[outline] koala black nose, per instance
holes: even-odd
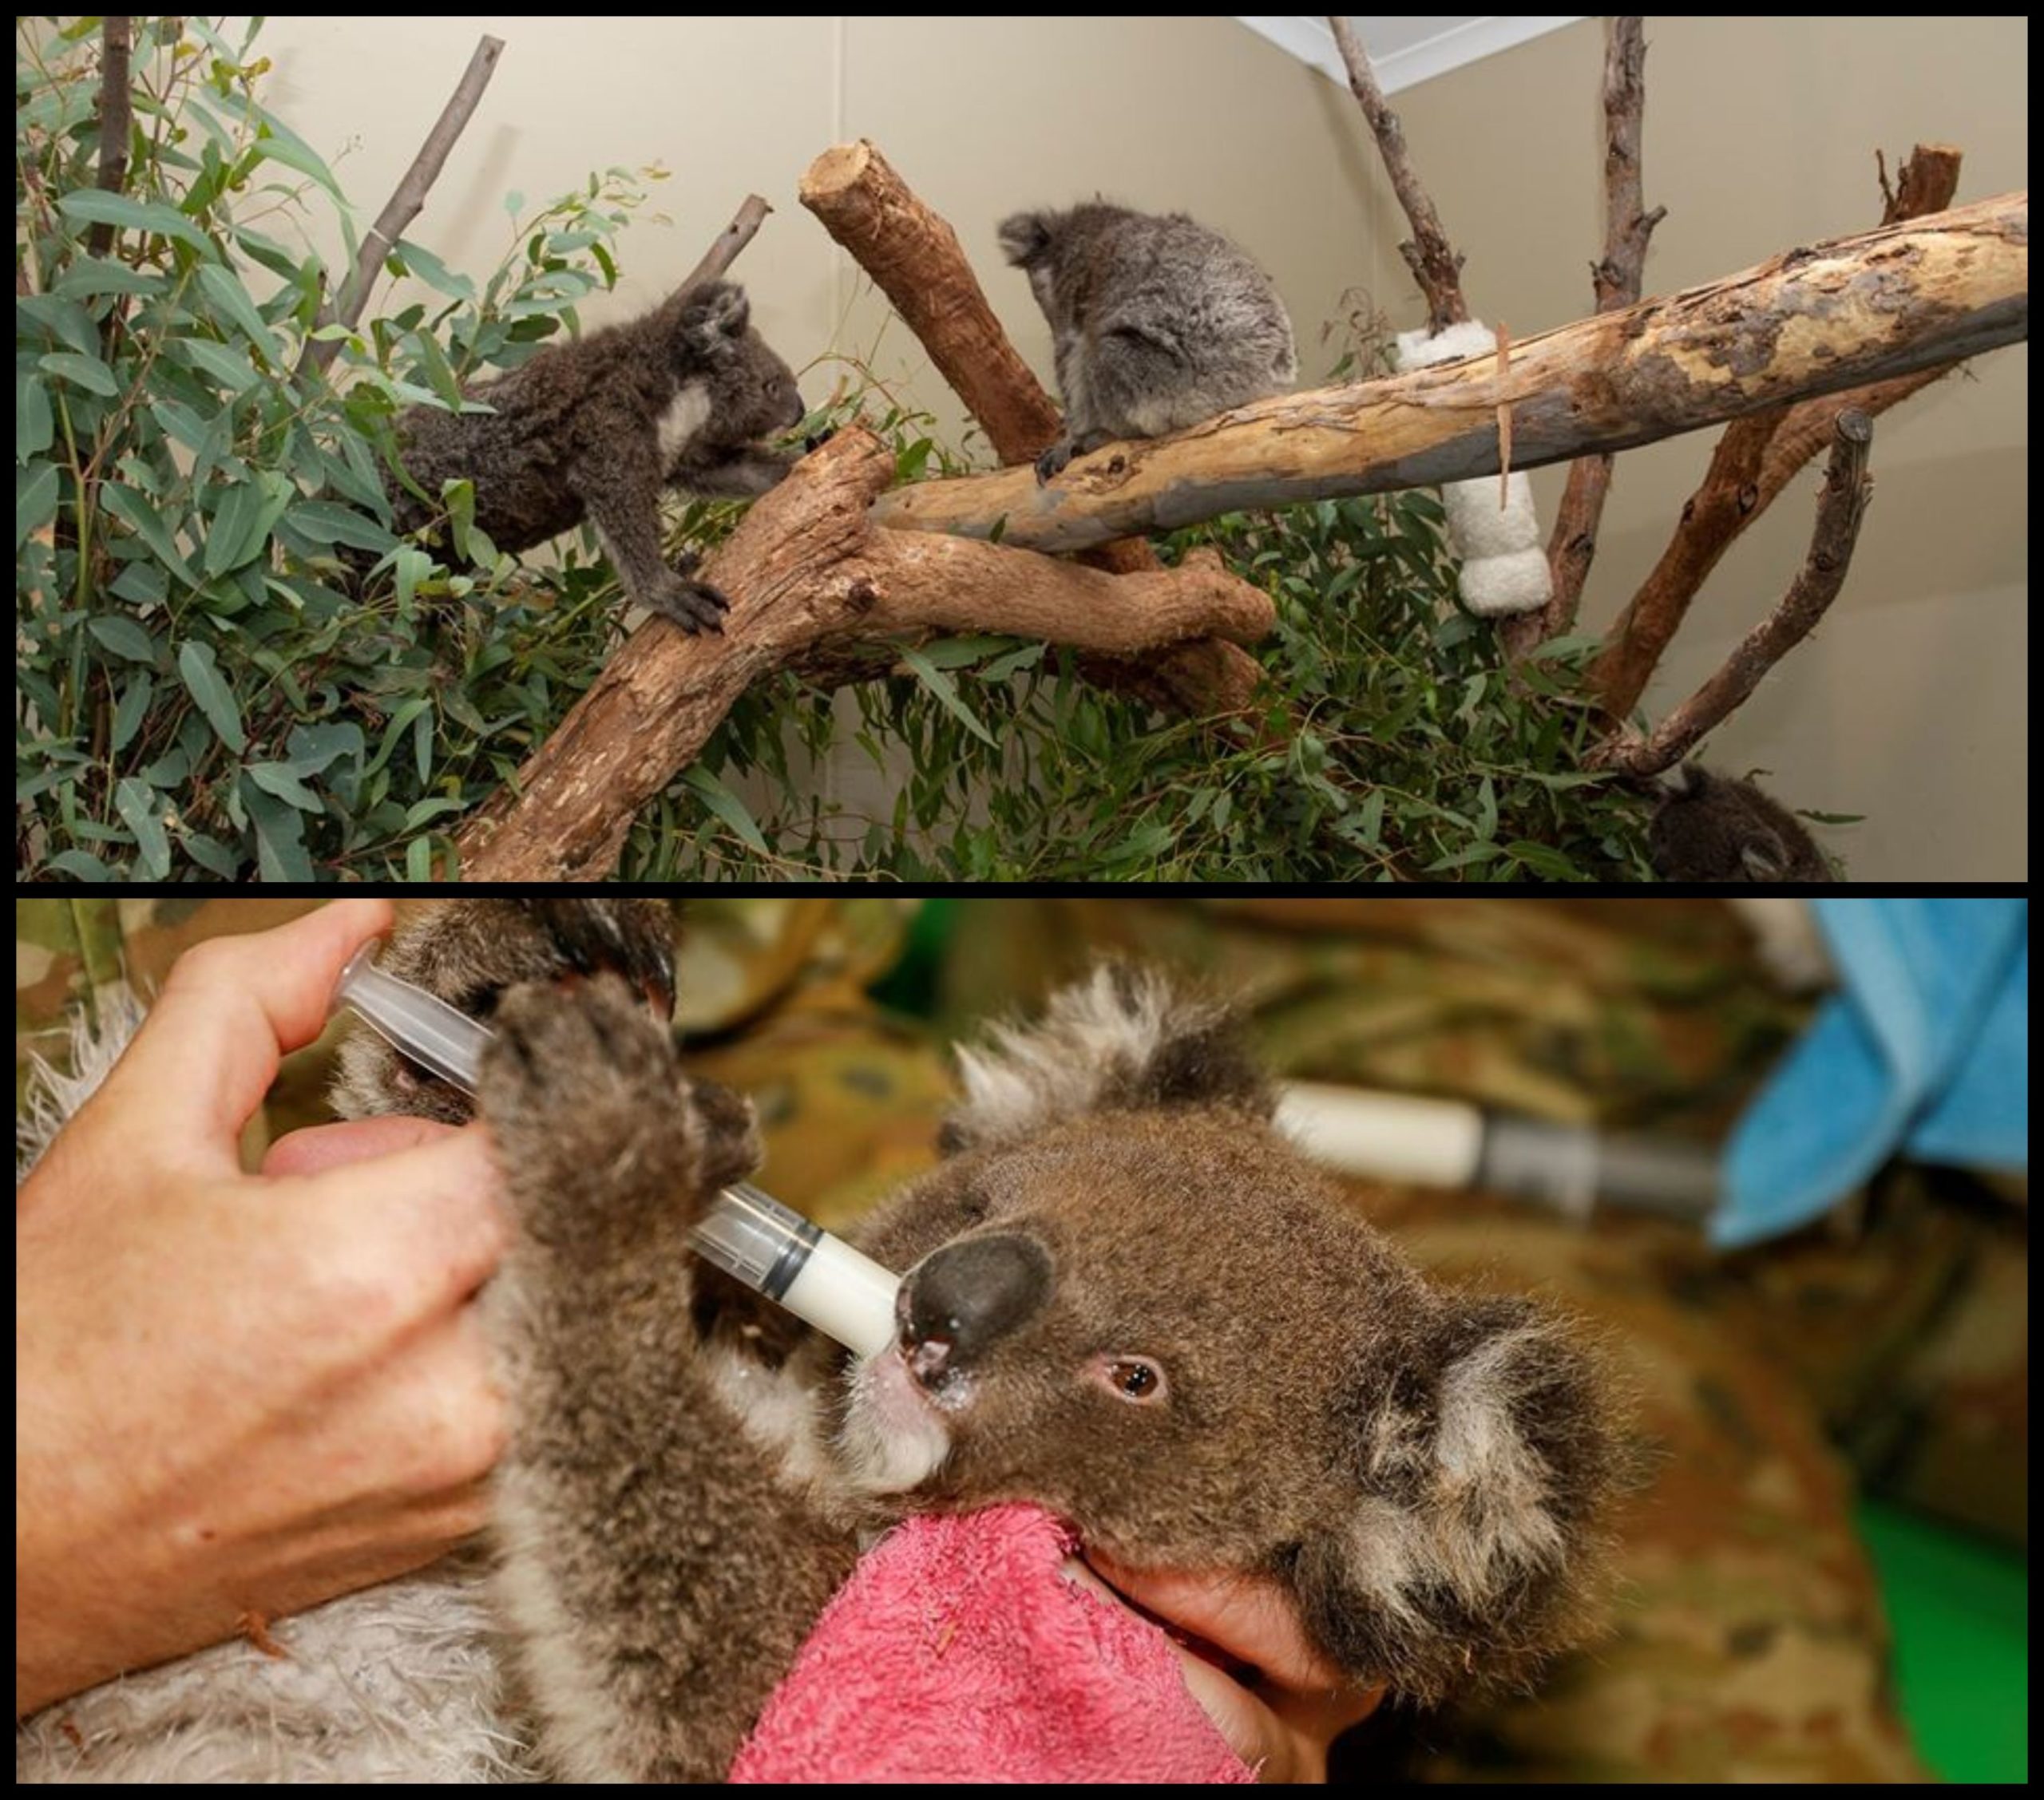
[[[972,1363],[1039,1309],[1050,1290],[1052,1269],[1047,1252],[1030,1240],[1012,1235],[968,1240],[938,1249],[923,1262],[905,1284],[897,1306],[901,1342],[911,1371],[927,1386]]]
[[[785,427],[791,429],[806,417],[809,409],[803,402],[798,392],[794,392],[790,397],[791,412],[784,420]]]

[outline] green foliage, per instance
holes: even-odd
[[[98,20],[18,22],[17,303],[18,874],[120,880],[422,878],[443,855],[457,818],[501,784],[584,686],[609,643],[615,591],[608,574],[573,552],[545,572],[521,571],[468,526],[471,499],[458,485],[445,497],[464,568],[394,537],[380,471],[392,415],[414,401],[458,405],[461,380],[520,363],[554,334],[576,328],[576,303],[617,278],[610,242],[645,196],[640,179],[614,169],[529,219],[512,208],[510,247],[481,288],[409,241],[386,261],[434,295],[350,330],[319,323],[321,299],[345,284],[357,227],[327,164],[256,97],[267,61],[252,56],[257,21],[238,44],[197,19],[137,22],[129,169],[121,192],[99,191]],[[339,341],[331,374],[307,360],[312,343]],[[322,235],[347,245],[338,267],[314,247]]]
[[[499,554],[477,528],[465,483],[437,496],[455,560],[394,536],[382,481],[393,414],[415,402],[458,407],[463,382],[518,363],[576,319],[576,303],[617,279],[615,236],[645,197],[640,179],[613,169],[529,219],[509,196],[510,240],[497,272],[480,284],[407,239],[385,263],[430,294],[349,329],[319,321],[351,269],[358,230],[332,170],[256,97],[267,61],[194,19],[137,22],[129,170],[121,192],[98,191],[98,20],[18,26],[18,875],[160,881],[444,878],[455,830],[561,721],[613,644],[616,582],[577,539],[529,568]],[[1432,498],[1409,494],[1220,519],[1166,541],[1167,557],[1210,544],[1277,600],[1262,714],[1225,730],[1160,713],[1080,677],[1071,652],[994,635],[873,647],[866,678],[834,694],[790,673],[755,686],[686,771],[636,821],[620,872],[642,880],[827,875],[904,879],[1629,880],[1645,876],[1640,801],[1576,769],[1588,722],[1573,685],[1586,646],[1555,644],[1513,676],[1486,630],[1454,608]],[[861,416],[893,446],[902,480],[961,471],[964,461],[855,364],[810,430]],[[871,761],[878,799],[824,801],[812,772],[842,734]],[[700,502],[677,512],[675,535],[707,548],[733,528],[737,506]],[[346,255],[331,264],[315,244],[338,235]]]

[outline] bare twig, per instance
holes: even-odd
[[[109,15],[104,20],[101,92],[99,103],[99,150],[97,186],[100,191],[117,194],[124,190],[127,176],[132,122],[130,85],[131,17]],[[89,255],[105,258],[113,245],[116,227],[109,220],[93,224],[85,241]]]
[[[1762,514],[1791,477],[1831,440],[1832,422],[1848,405],[1874,417],[1946,374],[1953,364],[1943,365],[1844,393],[1799,401],[1738,421],[1717,446],[1704,480],[1685,504],[1675,529],[1652,572],[1610,627],[1590,677],[1607,718],[1617,724],[1634,707],[1696,595],[1737,535]],[[1901,172],[1899,190],[1889,190],[1883,165],[1882,185],[1887,200],[1884,224],[1892,225],[1944,211],[1955,193],[1962,153],[1951,145],[1917,145]]]
[[[1379,146],[1391,184],[1414,231],[1413,239],[1400,244],[1400,251],[1428,301],[1429,330],[1436,335],[1449,324],[1466,321],[1470,317],[1460,286],[1459,271],[1464,259],[1448,242],[1434,205],[1413,169],[1398,119],[1386,102],[1365,50],[1343,18],[1329,16],[1328,20],[1348,73],[1349,83]]]
[[[322,310],[319,325],[339,322],[351,329],[361,315],[383,263],[422,206],[447,157],[477,105],[505,46],[502,40],[486,35],[481,38],[459,84],[412,164],[361,243],[354,267],[342,288]],[[339,353],[339,339],[309,342],[299,371],[325,370]]]
[[[1596,748],[1587,760],[1591,766],[1612,768],[1637,777],[1657,774],[1682,760],[1698,741],[1743,702],[1783,655],[1810,632],[1839,593],[1849,566],[1872,486],[1865,472],[1873,429],[1865,413],[1848,409],[1839,415],[1811,548],[1803,568],[1773,615],[1750,631],[1716,673],[1644,739],[1629,732]]]
[[[754,236],[772,208],[762,196],[749,194],[732,220],[678,287],[683,291],[721,278]]]
[[[1644,259],[1651,232],[1666,215],[1665,207],[1644,211],[1641,156],[1646,45],[1639,16],[1609,18],[1602,97],[1606,122],[1605,173],[1606,233],[1604,255],[1591,268],[1598,312],[1614,311],[1638,303],[1642,289]],[[1566,632],[1574,623],[1595,550],[1596,535],[1614,468],[1614,458],[1608,453],[1577,460],[1572,465],[1547,549],[1554,591],[1544,608],[1505,621],[1500,633],[1511,655],[1522,655],[1536,643]]]
[[[1495,409],[1502,400],[1514,406],[1514,461],[1525,468],[1653,441],[1802,398],[1891,379],[2025,338],[2027,329],[2027,196],[2020,193],[1785,253],[1760,267],[1513,343],[1510,375],[1499,378],[1492,354],[1364,383],[1277,396],[1165,437],[1103,446],[1042,487],[1028,467],[914,485],[885,495],[874,510],[880,523],[898,528],[991,536],[998,528],[1003,543],[1066,552],[1132,532],[1174,528],[1226,512],[1476,478],[1499,467]]]

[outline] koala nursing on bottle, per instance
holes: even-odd
[[[64,1702],[18,1731],[18,1775],[464,1778],[536,1770],[568,1779],[699,1780],[722,1778],[870,1534],[907,1516],[1030,1500],[1068,1519],[1082,1545],[1139,1569],[1235,1570],[1278,1585],[1311,1641],[1353,1679],[1429,1701],[1467,1682],[1519,1683],[1589,1631],[1602,1580],[1604,1513],[1628,1466],[1605,1373],[1566,1321],[1526,1300],[1457,1295],[1428,1283],[1271,1128],[1273,1095],[1226,1010],[1150,971],[1109,965],[1053,995],[1043,1019],[960,1054],[965,1094],[942,1130],[942,1162],[845,1235],[902,1280],[893,1343],[862,1359],[693,1256],[688,1228],[708,1198],[759,1161],[750,1104],[681,1071],[671,1041],[671,914],[656,901],[468,900],[415,916],[384,950],[382,965],[493,1025],[479,1094],[517,1218],[513,1246],[481,1300],[510,1412],[510,1443],[494,1478],[490,1612],[463,1558],[273,1625],[286,1660],[234,1642]],[[336,1110],[462,1119],[467,1098],[363,1031],[346,1046]]]
[[[1429,1285],[1271,1129],[1272,1094],[1223,1008],[1176,992],[1159,974],[1109,967],[1053,997],[1044,1022],[961,1056],[966,1096],[944,1128],[945,1161],[846,1236],[903,1279],[895,1345],[863,1362],[691,1256],[687,1228],[710,1194],[752,1172],[759,1154],[747,1102],[680,1074],[665,1022],[664,908],[643,902],[450,903],[391,962],[493,1021],[480,1106],[497,1141],[521,1231],[486,1300],[513,1404],[513,1443],[497,1476],[501,1603],[548,1766],[571,1778],[687,1779],[720,1776],[856,1556],[860,1533],[913,1513],[1032,1499],[1071,1519],[1082,1541],[1140,1568],[1236,1569],[1281,1583],[1311,1640],[1354,1678],[1431,1699],[1468,1677],[1516,1683],[1583,1632],[1619,1455],[1601,1375],[1565,1324],[1524,1300],[1459,1297]],[[422,1080],[394,1090],[358,1061],[348,1090],[356,1106],[418,1110]],[[514,986],[549,963],[624,970],[575,984]]]
[[[1024,270],[1052,330],[1056,371],[1065,413],[1064,435],[1036,462],[1039,481],[1048,481],[1075,457],[1118,438],[1158,437],[1290,387],[1297,372],[1292,325],[1268,275],[1231,240],[1182,214],[1155,216],[1098,200],[1064,210],[1016,213],[1002,223],[997,235],[1009,263]]]
[[[541,350],[524,366],[467,390],[492,412],[455,413],[425,405],[410,408],[398,419],[399,453],[406,469],[430,499],[423,502],[391,477],[386,483],[400,532],[418,529],[434,516],[443,481],[465,477],[474,483],[475,523],[501,550],[521,552],[588,520],[615,566],[628,599],[690,631],[719,631],[726,597],[692,576],[693,561],[671,568],[662,555],[660,496],[670,486],[701,497],[757,497],[781,481],[794,460],[756,441],[798,424],[805,412],[791,370],[749,324],[749,304],[741,287],[720,282],[682,290],[647,316]]]
[[[1828,860],[1807,829],[1792,815],[1750,781],[1720,774],[1693,762],[1670,769],[1663,777],[1649,835],[1650,853],[1655,871],[1662,880],[1709,883],[1835,884],[1836,879]]]

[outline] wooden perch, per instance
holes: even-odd
[[[949,224],[921,200],[869,140],[828,149],[814,160],[800,184],[799,199],[881,290],[987,437],[1003,463],[1029,463],[1057,437],[1062,421],[1056,405],[1009,342]],[[1223,718],[1245,706],[1262,672],[1254,659],[1231,643],[1217,641],[1175,647],[1147,659],[1140,671],[1086,664],[1087,674],[1196,716]],[[1133,540],[1097,544],[1087,560],[1118,573],[1155,572],[1160,564],[1146,542]]]
[[[1677,525],[1655,568],[1612,625],[1589,677],[1608,719],[1620,724],[1636,705],[1694,597],[1737,536],[1761,515],[1792,477],[1832,441],[1835,420],[1848,405],[1873,417],[1942,377],[1953,366],[1947,362],[1906,377],[1749,414],[1729,425],[1715,448],[1704,479],[1684,505]],[[1901,171],[1899,191],[1890,190],[1883,167],[1880,182],[1886,200],[1884,225],[1943,212],[1955,196],[1962,155],[1951,145],[1919,144]]]
[[[872,529],[869,504],[893,477],[893,457],[870,432],[845,429],[757,504],[702,572],[733,599],[723,635],[687,636],[663,620],[651,621],[617,651],[590,689],[520,772],[515,797],[508,788],[481,810],[459,839],[465,881],[600,880],[614,868],[636,810],[693,759],[734,702],[751,683],[826,645],[923,632],[1008,631],[1093,650],[1128,653],[1203,635],[1251,641],[1270,628],[1274,611],[1266,594],[1228,573],[1213,555],[1190,557],[1181,568],[1120,576],[987,544]]]
[[[1605,184],[1606,236],[1603,257],[1591,267],[1598,313],[1616,311],[1638,303],[1642,291],[1644,259],[1653,231],[1666,214],[1665,207],[1644,210],[1641,157],[1646,45],[1640,16],[1620,16],[1606,19],[1607,39],[1602,96],[1606,123]],[[1544,608],[1503,621],[1499,634],[1511,654],[1523,655],[1536,643],[1566,632],[1574,623],[1594,552],[1596,536],[1614,469],[1614,457],[1606,452],[1572,462],[1549,543],[1548,556],[1554,592]]]
[[[361,243],[355,266],[342,290],[322,309],[319,326],[337,322],[352,328],[359,318],[384,261],[424,204],[425,199],[490,80],[505,42],[485,34],[480,41],[463,77],[411,165]],[[340,339],[310,342],[299,369],[325,370],[339,352]]]
[[[694,268],[678,287],[678,291],[693,287],[723,277],[741,251],[749,243],[772,208],[761,196],[749,194],[728,226],[721,232]]]
[[[1398,119],[1386,102],[1365,50],[1343,17],[1327,17],[1348,74],[1349,84],[1377,140],[1393,190],[1413,229],[1414,239],[1400,243],[1400,251],[1428,303],[1428,329],[1432,335],[1469,317],[1458,275],[1464,259],[1448,243],[1433,204],[1413,169]]]
[[[1772,667],[1812,629],[1838,594],[1849,566],[1872,486],[1865,472],[1873,427],[1865,413],[1846,409],[1839,417],[1811,548],[1803,568],[1773,615],[1749,633],[1717,672],[1643,740],[1630,733],[1597,747],[1586,760],[1588,765],[1642,777],[1659,773],[1682,759],[1699,740],[1747,698]]]
[[[1066,552],[1128,534],[1173,528],[1234,510],[1436,484],[1494,473],[1499,466],[1494,409],[1503,401],[1514,407],[1515,460],[1522,468],[1648,442],[1799,398],[1896,378],[2022,340],[2027,334],[2027,193],[2020,192],[1802,249],[1719,281],[1571,324],[1513,345],[1509,375],[1499,381],[1495,356],[1480,356],[1372,382],[1274,397],[1164,438],[1112,445],[1075,461],[1053,483],[1039,488],[1031,468],[921,484],[885,496],[874,509],[878,521],[893,528],[986,536],[1000,527],[1003,543]]]

